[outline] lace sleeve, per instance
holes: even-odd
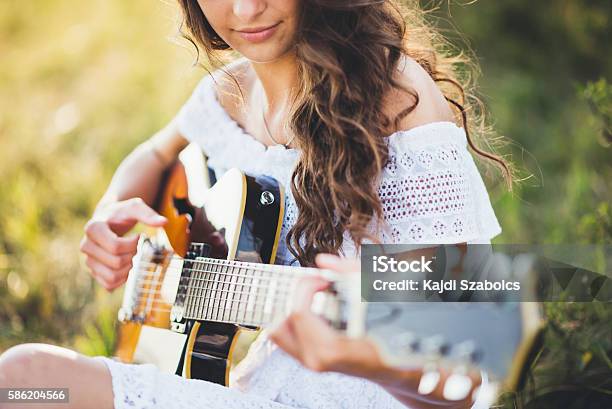
[[[214,126],[215,118],[211,116],[211,109],[215,102],[214,100],[215,96],[213,86],[214,84],[212,76],[206,74],[196,87],[188,99],[181,108],[175,118],[179,132],[188,140],[202,145],[205,130],[209,129]]]
[[[467,141],[463,129],[450,122],[438,122],[396,133],[389,137],[389,160],[382,174],[379,191],[383,208],[385,224],[382,233],[384,243],[421,244],[449,244],[466,242],[487,241],[501,232],[482,179],[467,148]]]

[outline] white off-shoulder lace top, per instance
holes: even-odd
[[[389,160],[378,182],[378,191],[384,210],[384,222],[372,226],[372,230],[386,243],[417,244],[446,244],[470,242],[486,242],[501,232],[482,179],[467,146],[466,136],[463,129],[450,122],[436,122],[392,134],[388,138]],[[116,408],[132,407],[143,408],[192,408],[198,405],[216,408],[370,408],[375,409],[404,407],[381,387],[367,380],[336,373],[316,373],[306,369],[268,340],[264,332],[251,347],[247,356],[232,373],[230,389],[202,381],[184,379],[160,372],[151,365],[128,365],[106,360],[112,374]],[[287,187],[300,152],[280,145],[267,147],[246,132],[229,115],[217,99],[215,83],[212,76],[205,76],[175,118],[181,135],[202,147],[208,157],[208,163],[219,176],[229,168],[238,168],[248,173],[270,175]],[[284,244],[284,237],[297,218],[297,209],[290,189],[285,189],[286,207],[276,263],[293,263],[293,258]],[[345,255],[354,255],[359,252],[347,238],[343,248]]]

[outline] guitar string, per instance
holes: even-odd
[[[237,286],[251,288],[262,288],[266,289],[270,288],[266,285],[262,285],[251,283],[245,283],[226,281],[221,282],[216,280],[211,280],[200,278],[190,278],[193,280],[201,282],[217,283],[220,285],[217,287],[200,287],[196,285],[187,287],[195,290],[201,290],[224,291],[228,290],[221,290],[221,288],[227,285]],[[146,289],[141,292],[141,294],[148,294],[161,293],[161,290],[155,291],[152,289]],[[252,294],[252,292],[244,292],[244,294]],[[237,294],[242,292],[233,292]],[[294,283],[288,283],[290,285]]]
[[[265,275],[241,274],[237,273],[233,271],[219,271],[209,270],[201,268],[183,268],[182,271],[189,271],[191,272],[208,274],[212,273],[220,275],[230,275],[251,278],[268,277]],[[308,277],[313,275],[305,273],[283,274],[277,274],[274,272],[267,272],[266,270],[267,275],[274,277],[283,278]],[[150,272],[146,271],[145,274],[141,274],[138,278],[143,277],[150,277],[156,273],[152,271]],[[254,273],[250,270],[244,273]]]
[[[324,271],[324,269],[320,269],[309,267],[293,266],[270,264],[248,262],[233,260],[216,259],[212,258],[194,259],[184,259],[177,256],[173,256],[179,261],[195,263],[199,265],[215,265],[223,267],[236,268],[243,268],[254,271],[272,272],[282,274],[295,274],[295,272],[300,272],[314,274],[320,271]],[[139,261],[139,264],[147,264],[152,266],[160,264],[147,261]],[[169,263],[168,269],[169,268],[181,269],[181,266],[173,266]]]
[[[255,294],[251,291],[238,291],[230,289],[205,287],[197,287],[197,290],[204,290],[198,294],[196,290],[186,298],[185,302],[192,307],[197,306],[201,302],[207,302],[213,300],[220,300],[215,295],[220,295],[222,300],[227,300],[227,303],[237,299],[242,299],[243,294],[248,297],[246,303],[250,297],[257,298],[265,298],[266,302],[277,302],[286,298],[293,293],[290,289],[291,285],[274,292],[274,294],[260,293]],[[138,300],[134,300],[134,304],[139,304],[141,303],[146,299],[143,297]],[[165,303],[165,301],[155,299],[154,302],[158,302]],[[268,288],[263,286],[258,286],[258,288]],[[223,296],[225,292],[226,296]]]
[[[259,312],[256,308],[270,306],[273,312],[279,303],[286,303],[291,288],[295,281],[295,276],[290,278],[286,277],[260,276],[256,277],[244,275],[210,271],[225,277],[229,276],[246,277],[252,282],[227,281],[213,280],[194,277],[189,278],[199,284],[206,283],[217,283],[217,286],[197,285],[191,286],[191,291],[186,298],[188,315],[206,319],[218,317],[222,318],[231,317],[232,311],[228,312],[227,304],[247,304],[247,309],[243,314],[246,320],[249,304],[254,308],[251,315],[255,316],[265,314],[265,311]],[[268,286],[255,284],[251,281],[270,281],[274,279],[277,283],[278,289],[272,294],[265,293],[261,294],[258,289],[254,292],[237,291],[230,287],[264,288],[268,290]],[[139,305],[142,301],[142,293],[135,302]],[[158,289],[149,289],[148,293],[158,293]],[[257,302],[257,298],[266,298],[261,302]],[[221,307],[222,301],[225,305]],[[202,273],[209,273],[207,270]],[[254,300],[249,300],[253,296]],[[242,311],[239,307],[238,312]]]
[[[253,280],[262,281],[270,281],[275,280],[280,287],[290,288],[294,280],[302,274],[296,274],[296,272],[313,274],[318,269],[276,265],[270,265],[229,260],[207,258],[202,260],[183,259],[177,256],[171,256],[162,275],[179,278],[184,271],[188,271],[219,276],[223,280],[211,280],[195,277],[189,277],[190,283],[193,279],[197,285],[189,286],[186,301],[193,301],[187,307],[193,313],[217,315],[226,308],[222,308],[221,301],[227,307],[227,303],[238,302],[232,299],[236,294],[241,298],[244,293],[249,297],[253,295],[255,299],[266,296],[267,303],[276,304],[282,297],[286,298],[290,291],[276,291],[272,298],[267,294],[260,294],[258,290],[247,293],[229,289],[239,285],[243,288],[249,285],[253,288],[266,288],[266,286],[256,286],[252,284]],[[132,302],[137,305],[142,304],[143,298],[150,299],[152,295],[160,294],[162,281],[160,275],[160,267],[164,264],[139,260],[136,281],[136,286],[142,286],[148,284],[142,277],[156,276],[159,280],[149,280],[150,283],[157,282],[153,288],[149,288],[144,291],[140,288],[136,291],[136,296],[132,298]],[[183,266],[172,265],[174,260],[188,261],[200,268],[187,268]],[[233,271],[243,269],[251,273],[262,272],[268,275],[249,274],[251,275],[237,274]],[[218,292],[221,296],[225,291],[228,297],[222,298],[210,298]],[[206,282],[218,284],[215,286],[206,286]],[[220,269],[219,271],[207,270],[206,267]],[[141,267],[149,265],[152,269],[145,269]],[[152,310],[152,304],[148,304],[148,311]],[[291,282],[282,283],[289,277]],[[246,278],[252,282],[246,284]],[[244,277],[243,281],[239,282],[240,277]],[[234,283],[233,276],[238,277]],[[230,281],[226,281],[226,277],[230,277]],[[231,299],[228,295],[233,294]],[[228,287],[227,291],[223,287]],[[153,302],[158,302],[155,298]],[[232,271],[223,271],[225,269]]]
[[[188,294],[185,300],[185,308],[190,310],[217,309],[223,309],[219,303],[214,303],[214,301],[224,301],[225,303],[240,302],[249,303],[256,305],[275,304],[286,301],[293,292],[290,285],[279,285],[278,289],[272,293],[268,292],[266,287],[262,286],[258,286],[258,288],[265,288],[265,293],[258,290],[254,291],[243,291],[232,289],[230,285],[221,286],[217,288],[209,287],[195,287],[190,294]],[[139,300],[133,300],[135,305],[141,305],[143,301],[142,296]],[[170,302],[155,299],[155,302],[167,304]],[[262,303],[258,302],[257,299],[263,299]]]
[[[259,302],[251,301],[244,299],[229,299],[228,303],[249,304],[255,306],[265,306],[269,304],[271,303],[268,301]],[[206,298],[211,301],[227,300],[227,298],[223,297],[212,297],[210,298]],[[278,301],[282,301],[284,300],[280,298],[276,300]],[[154,301],[156,302],[160,302],[161,304],[161,301]]]
[[[232,270],[244,268],[253,272],[263,272],[269,274],[279,274],[289,276],[292,278],[296,277],[295,272],[308,273],[312,273],[319,270],[311,268],[298,268],[289,266],[256,264],[256,263],[235,262],[230,260],[208,259],[207,260],[195,261],[195,263],[205,266],[224,268],[229,266]],[[210,271],[203,268],[199,268],[191,269],[183,267],[180,271],[188,271],[204,273],[215,273],[224,276],[231,276],[232,273],[221,271]],[[144,270],[145,274],[140,274],[141,277],[144,275],[158,274],[158,270],[154,271]],[[177,272],[179,266],[175,266],[176,270],[172,269],[172,271],[169,266],[165,269],[170,272],[170,276]],[[137,300],[132,300],[139,302],[142,297],[140,288],[136,293]],[[136,285],[138,286],[143,278],[136,277]],[[259,279],[266,279],[271,280],[273,277],[258,276]],[[201,288],[196,286],[195,291],[202,289],[208,290],[208,288]],[[160,265],[157,263],[144,262],[150,265]],[[250,275],[245,278],[251,279],[256,278]],[[161,293],[161,288],[154,291]],[[148,291],[148,295],[154,292]]]
[[[155,307],[157,308],[153,308],[154,311],[171,312],[171,308],[159,308]],[[246,311],[244,309],[240,309],[226,308],[228,309],[224,309],[224,311],[234,310],[242,312]],[[240,304],[245,304],[248,302],[244,301],[240,301],[242,302],[235,301],[235,303]],[[265,306],[265,303],[256,303],[255,306]],[[250,310],[246,310],[247,312]],[[214,299],[217,300],[219,299]],[[190,317],[185,317],[188,318]]]
[[[275,276],[272,274],[286,271],[270,271],[269,264],[252,270],[267,273],[267,275],[253,275],[237,274],[232,271],[241,268],[222,261],[215,263],[207,263],[199,260],[197,264],[203,264],[213,268],[224,268],[229,267],[231,271],[217,271],[200,268],[193,269],[187,268],[180,269],[205,274],[213,274],[221,276],[222,280],[213,280],[196,277],[189,277],[190,282],[192,280],[200,284],[207,282],[212,283],[217,283],[217,286],[196,285],[190,286],[192,292],[187,294],[187,301],[193,301],[188,307],[193,318],[201,318],[212,319],[219,316],[223,318],[227,315],[231,316],[233,309],[227,308],[227,304],[244,304],[256,307],[271,305],[273,310],[280,300],[286,302],[289,291],[276,291],[273,295],[250,292],[230,290],[231,286],[236,287],[267,288],[267,286],[252,284],[253,281],[267,281],[276,280],[277,284],[286,289],[292,285],[300,275],[288,272],[290,275]],[[234,282],[232,277],[243,277],[252,281],[248,283],[244,280]],[[244,293],[247,297],[254,296],[255,301],[242,300]],[[299,269],[301,273],[317,271],[317,269]],[[145,271],[147,276],[156,275],[159,271]],[[161,292],[156,288],[145,291],[150,294]],[[265,311],[258,314],[258,310],[252,310],[253,315],[264,315]],[[144,294],[140,294],[136,303],[141,303]],[[260,296],[266,298],[263,303],[256,301]],[[156,311],[169,312],[167,308],[159,309],[155,307]],[[225,292],[229,296],[218,298],[214,296],[218,294],[222,296]],[[221,308],[221,302],[225,302],[225,307]],[[158,262],[148,264],[159,266]],[[230,277],[230,281],[225,281],[225,277]],[[245,320],[248,311],[244,311]],[[138,284],[143,285],[142,278]],[[232,298],[238,294],[239,299]],[[238,307],[237,313],[243,311]],[[162,283],[158,281],[156,287]],[[257,265],[250,264],[249,267]],[[231,299],[228,294],[232,294]]]
[[[183,268],[183,271],[188,271],[205,274],[213,274],[222,278],[222,280],[211,280],[212,282],[237,284],[243,284],[232,280],[226,282],[225,278],[230,277],[243,277],[244,279],[255,280],[253,279],[270,281],[273,280],[294,280],[307,275],[299,275],[295,274],[282,276],[274,276],[272,272],[264,271],[269,275],[256,275],[238,274],[231,272],[217,271],[202,269],[195,269]],[[149,272],[151,273],[142,275],[136,284],[143,285],[143,281],[146,285],[149,281],[151,284],[154,280],[145,281],[141,277],[150,277],[156,274],[155,272]],[[188,280],[203,280],[203,278],[198,278],[189,276]],[[159,280],[158,285],[163,284],[163,281]],[[200,289],[198,286],[196,289]],[[161,292],[161,289],[157,291]]]
[[[264,326],[271,322],[274,322],[277,318],[276,316],[272,316],[270,320],[259,320],[253,317],[252,319],[247,318],[239,319],[237,315],[235,315],[235,318],[229,317],[228,319],[216,318],[198,318],[184,317],[190,319],[198,319],[208,321],[221,322],[238,324],[245,325]],[[170,313],[171,309],[153,308],[150,311],[158,313]],[[230,309],[235,312],[239,315],[243,315],[243,310]],[[146,324],[147,320],[144,321]]]
[[[258,315],[270,315],[274,316],[274,312],[278,309],[274,308],[279,304],[271,304],[270,312],[267,312],[265,307],[269,303],[252,303],[253,309],[248,309],[248,301],[233,300],[235,301],[230,301],[231,307],[223,308],[219,314],[217,310],[203,311],[193,311],[192,313],[183,315],[188,319],[210,320],[217,319],[222,319],[227,322],[229,320],[239,322],[237,315],[235,320],[232,320],[231,314],[235,312],[243,316],[243,319],[248,319],[247,313],[249,314],[254,318]],[[171,308],[151,307],[150,311],[171,313]],[[211,301],[221,300],[225,300],[216,298]],[[233,305],[237,305],[238,308],[233,308]]]
[[[277,317],[283,317],[281,316],[273,316],[268,320],[260,320],[254,317],[248,317],[240,319],[235,314],[234,318],[230,317],[227,319],[222,319],[225,317],[217,318],[198,318],[184,317],[190,319],[198,319],[208,321],[221,322],[239,324],[243,325],[264,326],[268,324],[277,320]],[[154,312],[169,313],[171,310],[154,308],[150,311]],[[242,315],[243,310],[231,309],[241,315]]]
[[[297,275],[292,277],[276,277],[271,275],[265,276],[257,276],[233,273],[231,272],[226,272],[203,270],[192,270],[195,272],[206,274],[213,274],[221,279],[218,280],[202,278],[203,277],[188,277],[189,283],[186,287],[191,288],[200,289],[205,287],[190,286],[191,281],[204,281],[216,283],[222,285],[227,284],[247,286],[251,286],[253,280],[262,281],[260,280],[269,281],[276,280],[277,282],[290,281],[292,282],[302,277]],[[136,283],[142,286],[147,284],[156,283],[156,286],[163,286],[163,281],[146,278],[147,279],[141,279]],[[241,277],[245,279],[242,281],[224,280],[228,277]],[[153,273],[147,276],[150,277],[155,275]],[[252,281],[247,283],[246,279]],[[256,287],[266,287],[264,286],[253,286]]]
[[[203,319],[207,320],[212,319],[213,315],[218,316],[218,312],[221,312],[221,316],[224,317],[233,311],[248,313],[250,312],[254,315],[273,315],[274,307],[280,304],[286,304],[288,298],[277,297],[274,301],[263,300],[263,302],[259,301],[252,301],[248,299],[244,299],[240,298],[236,299],[229,299],[225,297],[207,297],[206,301],[226,301],[230,304],[230,308],[224,308],[220,310],[193,311],[189,314],[185,314],[185,318],[192,319]],[[171,312],[171,308],[161,308],[155,307],[150,310],[156,311]],[[270,312],[265,311],[267,306],[271,307]],[[263,307],[263,310],[256,310],[257,307]],[[241,305],[246,305],[245,309],[239,307]],[[155,303],[163,303],[156,299]],[[238,305],[238,308],[233,308],[233,305]],[[198,296],[194,298],[199,298],[204,296]],[[248,308],[249,306],[254,308]]]
[[[275,270],[279,272],[283,272],[289,269],[292,270],[316,270],[316,269],[307,267],[270,264],[240,261],[238,260],[231,260],[208,258],[185,259],[174,255],[171,260],[167,264],[172,265],[172,261],[176,260],[185,262],[189,262],[201,264],[203,263],[213,265],[218,265],[232,267],[236,267],[254,269],[258,269]],[[160,263],[144,260],[139,260],[138,264],[159,265]]]
[[[284,274],[280,275],[275,272],[261,270],[269,275],[272,274],[280,278],[289,277],[289,278],[296,277],[304,277],[311,276],[311,274],[303,273],[301,272],[288,274]],[[181,269],[181,272],[184,271],[207,273],[213,273],[224,274],[228,272],[224,271],[218,271],[208,270],[200,268],[195,269],[186,267]],[[155,271],[144,270],[140,270],[137,278],[146,277],[156,274]],[[251,275],[240,275],[247,277],[264,277],[264,275],[259,276]],[[165,274],[166,277],[174,278],[178,276]],[[261,271],[255,271],[249,270],[245,273],[257,272]],[[234,270],[234,268],[231,269]]]
[[[270,289],[265,285],[259,285],[253,283],[215,280],[193,277],[189,278],[200,284],[207,282],[212,283],[217,283],[217,286],[196,285],[190,286],[192,292],[186,296],[186,302],[192,301],[187,308],[192,307],[190,312],[202,315],[219,315],[219,312],[225,310],[219,303],[215,303],[215,301],[222,301],[226,304],[239,302],[248,304],[249,302],[254,306],[276,305],[281,301],[286,301],[291,289],[297,277],[287,280],[287,277],[260,276],[256,277],[227,273],[208,271],[203,271],[203,273],[215,273],[226,277],[231,276],[245,277],[253,281],[267,281],[276,280],[279,288],[272,294],[261,294],[259,290],[247,292],[239,291],[230,288],[239,286],[243,287]],[[134,303],[138,304],[142,303],[143,295],[149,294],[160,293],[159,289],[150,289],[140,294]],[[249,297],[253,296],[256,301],[259,298],[265,298],[263,303],[247,300],[240,301],[233,297],[236,295],[241,300],[243,295]],[[217,294],[221,295],[221,298],[215,298]],[[227,293],[227,296],[223,297],[223,293]],[[228,296],[232,293],[232,297]]]

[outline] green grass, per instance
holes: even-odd
[[[78,254],[78,248],[83,226],[108,183],[117,164],[135,145],[149,136],[169,121],[193,88],[203,71],[192,67],[193,52],[175,45],[177,9],[159,1],[35,1],[27,2],[8,0],[0,3],[0,88],[2,95],[0,104],[0,222],[0,350],[18,342],[33,341],[48,341],[70,346],[78,345],[87,350],[82,336],[98,333],[94,329],[101,311],[116,309],[119,294],[109,295],[93,284]],[[111,341],[92,341],[92,343],[110,345]]]
[[[204,72],[193,66],[193,50],[176,45],[177,12],[173,4],[154,0],[93,0],[85,2],[65,0],[0,1],[0,254],[0,351],[20,342],[49,342],[75,348],[87,354],[110,354],[114,340],[115,315],[121,294],[108,294],[90,279],[78,251],[82,229],[118,163],[132,148],[170,120]],[[499,184],[491,183],[491,197],[504,232],[496,241],[507,243],[612,243],[612,155],[610,149],[611,87],[609,78],[612,68],[609,51],[610,6],[608,1],[520,2],[478,2],[473,6],[451,8],[457,26],[465,32],[471,46],[482,59],[482,90],[499,132],[514,141],[509,152],[527,179],[518,184],[513,194],[505,193]],[[594,407],[611,396],[612,310],[608,304],[557,304],[546,305],[549,320],[544,347],[534,364],[525,390],[517,396],[508,394],[501,401],[506,408]]]

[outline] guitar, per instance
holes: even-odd
[[[240,338],[284,318],[291,310],[291,295],[300,278],[309,274],[323,275],[334,283],[333,290],[317,294],[314,308],[337,328],[346,330],[350,336],[367,337],[377,346],[382,357],[388,364],[399,366],[444,368],[457,371],[482,370],[506,389],[515,389],[521,378],[521,373],[535,348],[542,323],[537,303],[360,303],[358,277],[336,276],[333,272],[309,268],[274,265],[283,214],[284,188],[272,177],[247,175],[235,169],[228,171],[205,195],[202,206],[191,205],[184,165],[178,161],[167,173],[156,204],[157,211],[168,219],[167,225],[154,237],[141,238],[132,269],[129,274],[119,315],[120,326],[116,355],[123,362],[150,362],[184,376],[228,385],[229,373]]]

